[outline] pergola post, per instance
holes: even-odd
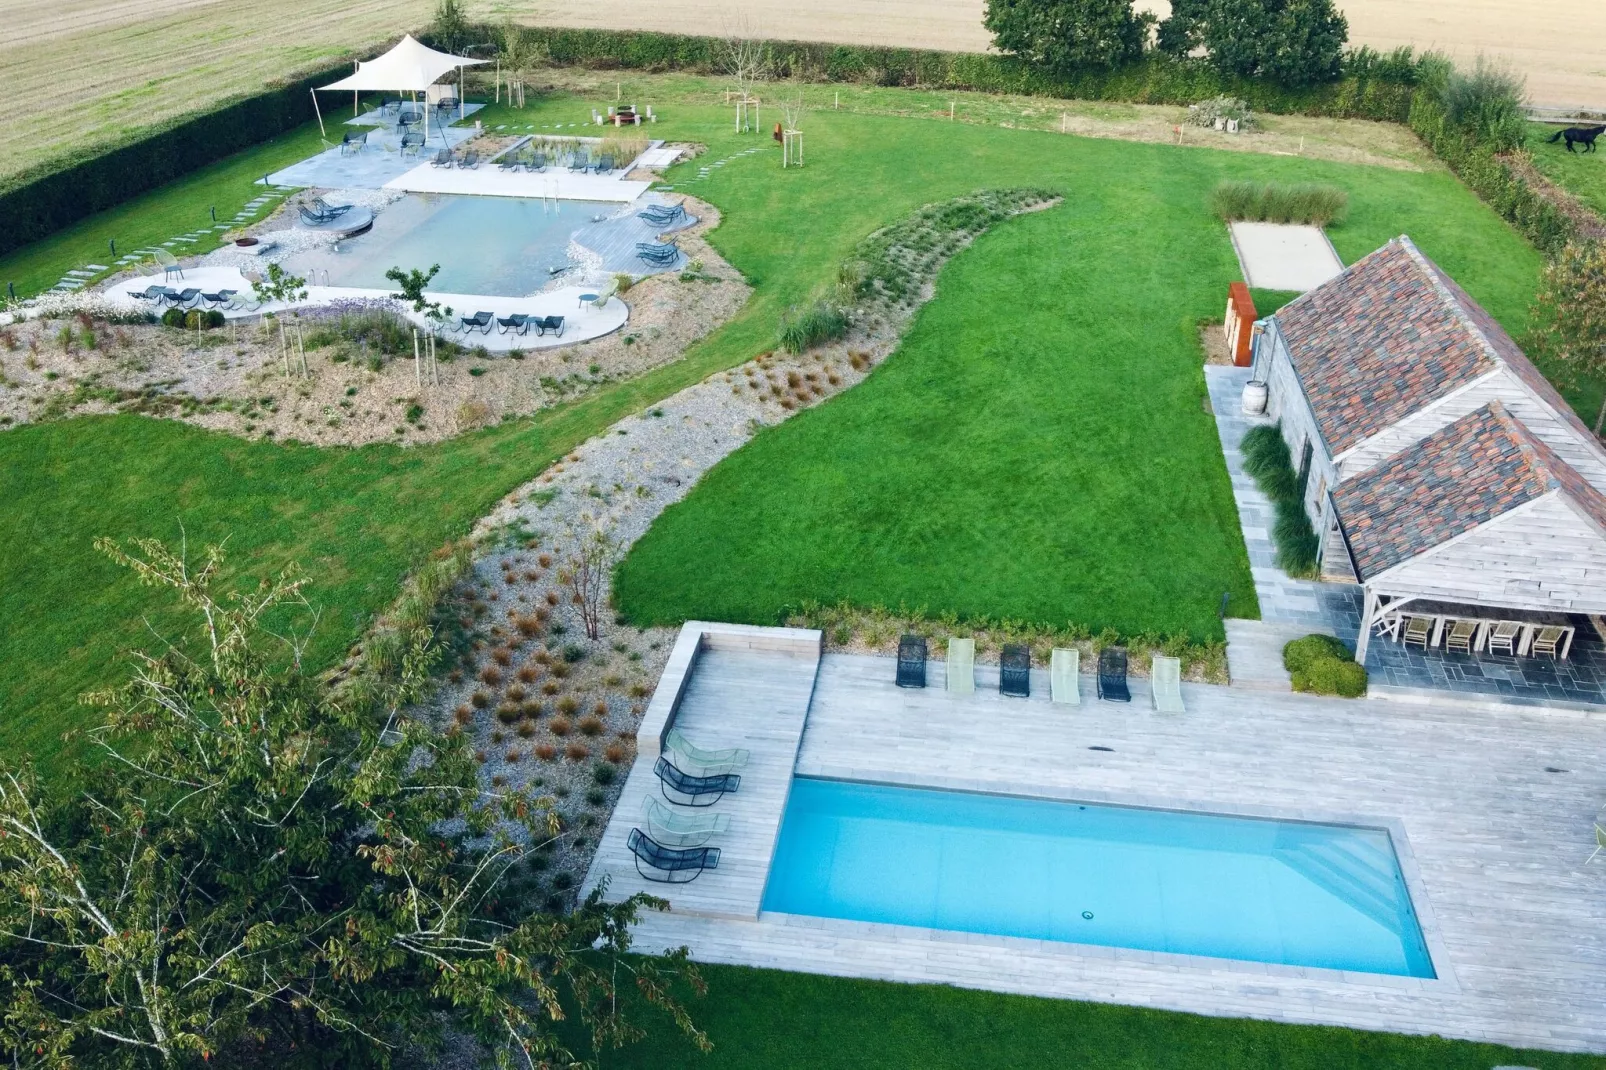
[[[1356,643],[1355,661],[1364,667],[1372,626],[1372,622],[1378,607],[1379,595],[1369,586],[1363,586],[1363,611],[1360,623],[1360,629]]]
[[[320,133],[321,137],[326,137],[326,131],[316,95],[316,89],[308,90],[311,94],[320,127]]]

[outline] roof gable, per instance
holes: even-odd
[[[1501,362],[1524,366],[1543,381],[1507,334],[1403,235],[1356,263],[1340,275],[1284,307],[1273,317],[1329,452],[1336,456],[1430,403],[1490,371]]]
[[[1433,433],[1380,465],[1334,488],[1331,497],[1358,575],[1364,581],[1542,496],[1558,491],[1606,534],[1606,498],[1506,411],[1501,402],[1493,402]]]

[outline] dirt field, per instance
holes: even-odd
[[[0,0],[0,72],[9,98],[0,119],[0,176],[135,127],[241,92],[428,22],[433,0],[60,0]],[[1598,43],[1606,39],[1606,4],[1593,0],[1342,0],[1355,42],[1385,48],[1400,44],[1440,48],[1467,58],[1482,50],[1506,58],[1528,75],[1531,96],[1539,103],[1606,106],[1606,63]],[[980,20],[984,0],[820,0],[808,5],[756,0],[741,8],[761,32],[776,37],[982,50],[989,44]],[[502,12],[569,25],[719,33],[737,7],[724,0],[479,0],[469,10],[479,18]]]

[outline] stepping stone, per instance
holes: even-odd
[[[95,271],[102,271],[107,270],[107,266],[98,264],[91,263],[84,265],[86,270]]]
[[[179,244],[177,240],[164,241],[166,242],[161,243],[163,247],[170,247]]]
[[[95,272],[79,269],[71,269],[66,274],[71,277],[84,278],[92,277]]]

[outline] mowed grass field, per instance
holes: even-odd
[[[1569,192],[1597,213],[1606,218],[1606,134],[1597,140],[1597,149],[1592,152],[1583,151],[1583,146],[1575,146],[1575,152],[1568,153],[1564,142],[1551,143],[1547,140],[1564,127],[1559,125],[1530,123],[1527,147],[1533,158],[1536,168],[1550,180]]]
[[[1256,615],[1240,533],[1200,370],[1197,323],[1215,319],[1237,264],[1222,226],[1207,210],[1208,191],[1225,178],[1334,183],[1351,195],[1350,219],[1331,236],[1347,263],[1407,232],[1519,335],[1540,260],[1451,176],[1040,134],[1001,138],[996,131],[865,120],[874,151],[860,157],[883,204],[935,199],[986,185],[1038,185],[1065,192],[1062,206],[1004,224],[954,261],[899,351],[862,386],[761,435],[718,466],[638,542],[619,570],[616,599],[631,619],[662,624],[692,618],[771,623],[806,600],[1090,627],[1220,638],[1218,610],[1225,591],[1232,615]],[[839,153],[826,148],[804,172],[780,179],[790,234],[806,233],[800,222],[828,218],[843,199]],[[743,185],[729,195],[732,222],[775,211]]]
[[[872,467],[854,485],[875,489],[828,519],[857,546],[879,538],[886,546],[946,561],[932,592],[953,591],[961,567],[978,577],[1005,576],[1016,590],[1049,576],[1068,582],[1047,549],[1063,521],[1053,514],[986,545],[986,555],[965,560],[975,542],[919,543],[921,515],[997,494],[997,487],[928,479],[906,487],[898,468],[918,453],[901,396],[965,389],[971,398],[944,404],[990,464],[1026,485],[1046,471],[1048,492],[1119,531],[1146,517],[1165,536],[1084,560],[1078,583],[1105,583],[1090,567],[1179,583],[1177,595],[1147,597],[1170,613],[1196,613],[1193,590],[1247,594],[1238,536],[1214,434],[1202,409],[1193,321],[1216,314],[1232,253],[1203,206],[1209,186],[1220,177],[1326,178],[1352,191],[1351,223],[1334,234],[1348,260],[1407,230],[1496,314],[1518,328],[1537,276],[1538,257],[1449,176],[936,122],[820,112],[808,118],[810,166],[781,172],[772,142],[701,180],[685,164],[668,179],[725,214],[712,237],[755,285],[751,302],[682,361],[573,405],[431,447],[319,450],[258,442],[132,417],[82,419],[0,432],[0,753],[31,754],[57,771],[81,752],[60,734],[94,722],[75,697],[121,673],[119,651],[154,641],[142,618],[165,601],[139,586],[91,549],[96,535],[178,537],[181,525],[193,545],[228,537],[236,578],[266,573],[296,560],[315,577],[314,597],[326,609],[313,656],[333,660],[396,590],[402,577],[430,548],[465,533],[493,502],[550,461],[630,412],[772,346],[780,312],[834,277],[836,266],[867,233],[932,201],[987,185],[1052,185],[1066,193],[1066,204],[1021,221],[961,256],[906,351],[856,392],[762,438],[665,521],[640,552],[655,553],[724,512],[729,532],[715,532],[722,545],[745,539],[752,561],[736,562],[709,550],[677,562],[652,585],[633,561],[626,586],[633,611],[652,616],[691,611],[708,589],[686,581],[698,561],[746,584],[762,571],[752,616],[778,602],[843,592],[897,602],[866,586],[842,586],[842,570],[811,574],[772,554],[744,498],[763,479],[838,478],[822,467],[815,435],[864,432],[864,412],[883,411],[895,417],[878,452],[844,438],[844,446]],[[731,133],[726,109],[677,105],[654,131],[709,144],[704,163],[755,143]],[[558,121],[588,115],[591,99],[560,97],[524,109],[520,122]],[[945,324],[991,357],[969,369],[942,363]],[[803,531],[795,551],[801,561],[831,563],[820,538]],[[1068,481],[1088,457],[1110,461],[1084,488]],[[879,558],[850,580],[858,584],[890,576]],[[1022,324],[1053,343],[1022,346]],[[818,487],[799,481],[799,494],[821,501]],[[932,455],[934,469],[955,464],[952,453]],[[941,611],[935,593],[908,599]]]

